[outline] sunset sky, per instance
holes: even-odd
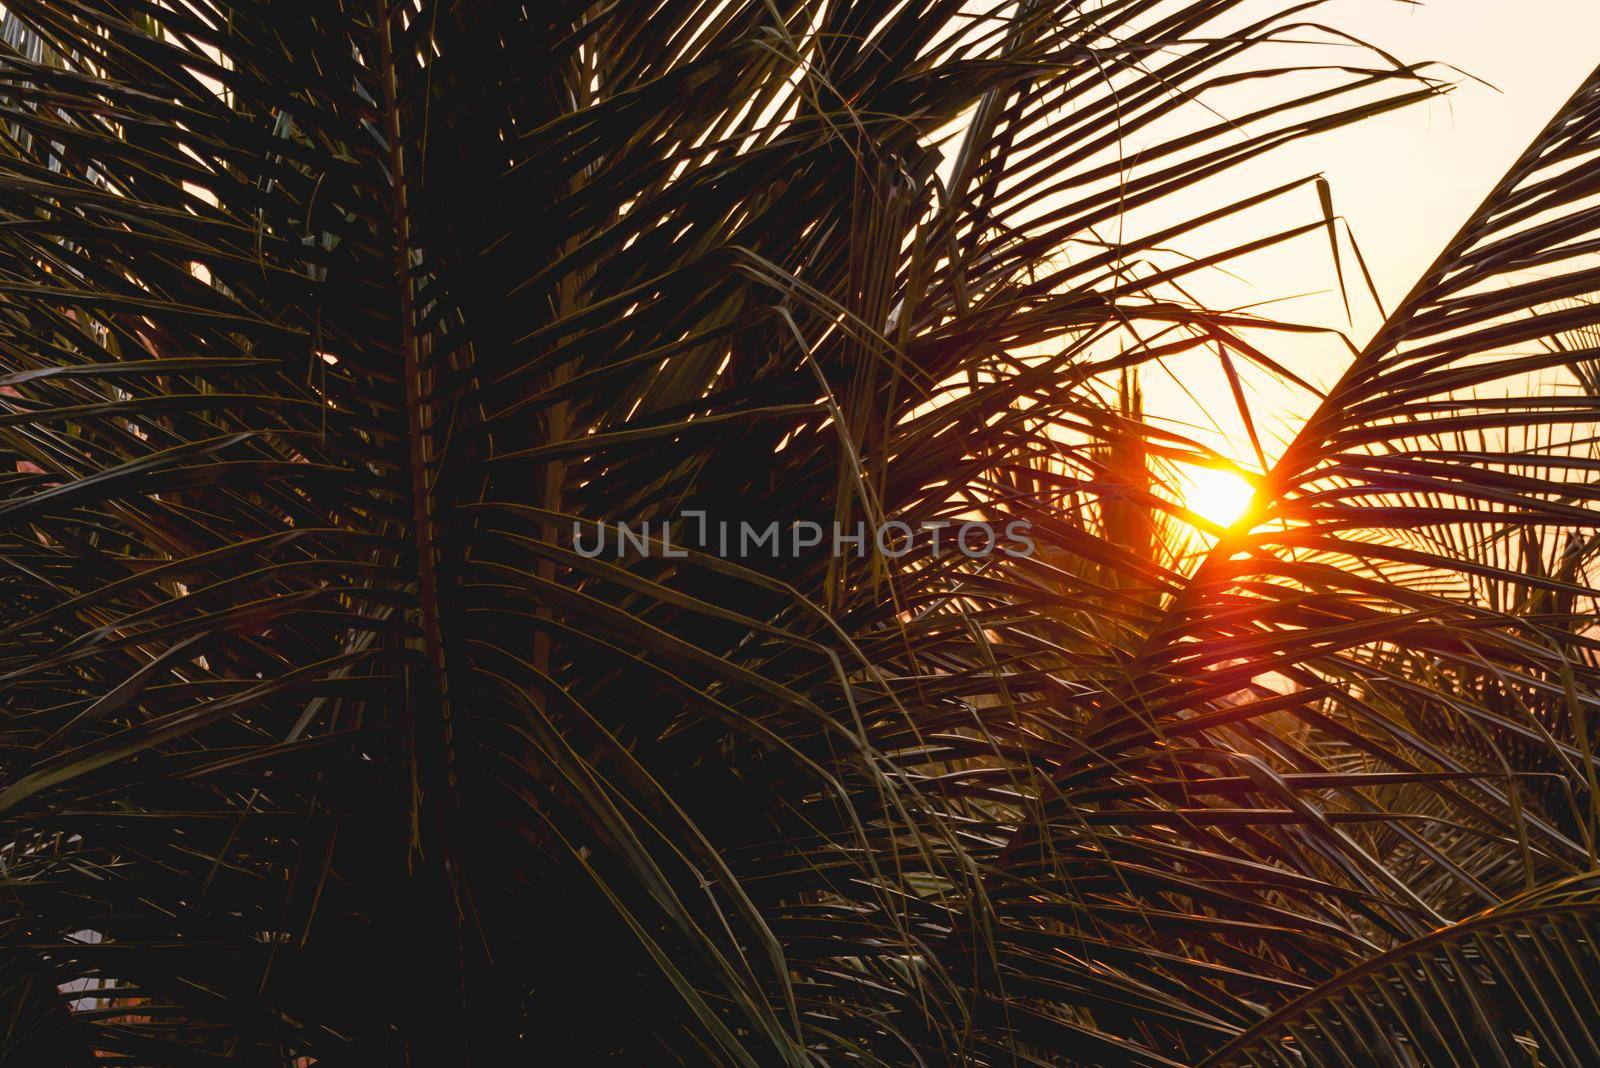
[[[1385,0],[1333,0],[1318,18],[1350,30],[1404,60],[1432,59],[1452,64],[1496,88],[1466,80],[1445,100],[1374,120],[1298,150],[1333,182],[1339,210],[1350,219],[1387,300],[1401,296],[1538,131],[1594,67],[1596,42],[1600,40],[1600,4],[1593,0],[1435,0],[1416,6]]]
[[[1438,77],[1458,84],[1447,96],[1281,149],[1251,174],[1250,189],[1321,172],[1331,184],[1336,212],[1348,220],[1386,306],[1392,309],[1514,160],[1593,68],[1595,43],[1600,40],[1600,4],[1593,0],[1433,0],[1421,6],[1390,0],[1330,0],[1301,18],[1348,32],[1408,63],[1431,60],[1461,69],[1438,68]],[[1234,305],[1270,301],[1262,313],[1346,331],[1359,345],[1381,321],[1350,262],[1344,264],[1352,294],[1354,324],[1349,322],[1336,291],[1326,237],[1316,235],[1243,264],[1238,285],[1230,278],[1198,282],[1206,299]],[[1234,404],[1214,359],[1199,355],[1169,365],[1169,375],[1148,367],[1143,375],[1148,412],[1244,462],[1252,456]],[[1250,402],[1269,455],[1298,425],[1314,398],[1247,374]],[[1340,342],[1273,336],[1274,355],[1320,386],[1331,384],[1350,357]],[[1375,58],[1355,48],[1300,51],[1287,62],[1373,64]],[[1275,220],[1283,229],[1316,218],[1319,208],[1309,189],[1297,203],[1285,205]],[[1258,221],[1234,238],[1239,241],[1263,232]],[[1229,109],[1233,115],[1254,102],[1243,95]],[[1259,13],[1282,9],[1272,0],[1260,0]]]

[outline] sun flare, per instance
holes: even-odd
[[[1221,527],[1230,527],[1244,515],[1250,505],[1254,491],[1250,481],[1232,471],[1210,467],[1184,466],[1180,476],[1180,489],[1184,506],[1193,512]]]

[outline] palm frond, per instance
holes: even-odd
[[[1287,375],[1259,338],[1300,327],[1196,304],[1191,278],[1333,230],[1319,178],[1240,191],[1251,164],[1285,145],[1439,93],[1428,71],[1364,51],[1337,67],[1295,64],[1288,39],[1334,31],[1240,1],[674,0],[648,5],[335,2],[299,19],[252,0],[19,0],[0,22],[0,614],[3,1053],[17,1063],[186,1064],[723,1063],[1186,1064],[1228,1046],[1313,988],[1517,892],[1594,867],[1589,479],[1591,255],[1593,82],[1553,124],[1262,479],[1257,513],[1231,531],[1203,530],[1158,484],[1161,464],[1222,461],[1104,385],[1151,361],[1209,348]],[[739,533],[858,522],[913,531],[915,553],[751,546]],[[931,532],[973,519],[1033,522],[1035,557],[933,552]],[[1254,227],[1262,208],[1303,203],[1304,224]],[[1217,110],[1247,85],[1246,113]]]

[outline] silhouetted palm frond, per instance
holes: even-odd
[[[1439,928],[1594,867],[1591,354],[1572,341],[1594,323],[1594,82],[1574,99],[1261,479],[1257,510],[1229,532],[1208,528],[1159,487],[1163,464],[1226,462],[1139,417],[1134,368],[1210,348],[1292,378],[1261,340],[1295,325],[1196,305],[1190,278],[1334,229],[1317,177],[1258,190],[1247,166],[1281,146],[1438,93],[1429,75],[1360,49],[1335,66],[1298,63],[1293,41],[1334,31],[1239,0],[709,0],[640,4],[339,1],[297,13],[259,1],[20,0],[0,20],[0,885],[0,1060],[21,1065],[382,1064],[1187,1064],[1292,1027],[1313,986],[1407,965],[1404,946],[1461,944]],[[1035,555],[954,551],[952,529],[1030,521]],[[1482,991],[1466,981],[1396,1011],[1415,1021]],[[912,546],[832,541],[859,524],[909,532]],[[1504,1050],[1564,1063],[1538,1027]],[[1289,229],[1257,222],[1279,200],[1306,208]],[[1495,952],[1547,950],[1545,935]]]

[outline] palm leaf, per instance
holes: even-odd
[[[1594,876],[1586,875],[1537,889],[1368,962],[1275,1013],[1205,1061],[1207,1065],[1371,1064],[1376,1065],[1452,1064],[1466,1058],[1476,1064],[1587,1064],[1600,1057],[1600,1039],[1594,1032],[1595,1004],[1592,993],[1600,970]]]
[[[1497,327],[1441,363],[1433,331],[1564,299],[1538,338],[1587,325],[1571,278],[1487,301],[1454,290],[1460,242],[1263,481],[1263,525],[1228,533],[1197,571],[1182,559],[1184,511],[1158,494],[1146,465],[1214,456],[1101,394],[1122,370],[1216,344],[1269,370],[1282,366],[1248,339],[1295,326],[1195,305],[1190,277],[1328,230],[1317,178],[1241,194],[1227,179],[1275,148],[1432,95],[1438,83],[1379,55],[1321,72],[1296,70],[1276,42],[1321,28],[1231,0],[614,4],[334,3],[301,19],[250,1],[8,3],[0,68],[0,530],[1,842],[5,843],[4,1052],[18,1063],[587,1063],[1185,1063],[1207,1055],[1310,987],[1511,891],[1592,865],[1585,823],[1494,761],[1515,729],[1582,796],[1589,755],[1569,710],[1591,704],[1584,541],[1548,542],[1547,531],[1586,530],[1583,482],[1560,484],[1513,432],[1584,422],[1533,390],[1507,407],[1465,398],[1486,349],[1536,337]],[[723,551],[719,525],[899,521],[916,530],[972,516],[1035,522],[1037,558]],[[1530,192],[1518,174],[1477,228],[1581,194],[1581,177]],[[1392,457],[1420,414],[1440,414],[1450,440],[1400,479]],[[1233,243],[1213,227],[1298,196],[1308,219]],[[1562,226],[1480,253],[1472,271],[1556,257]],[[650,521],[656,551],[590,557],[573,542]],[[1495,381],[1579,362],[1558,350],[1487,365]],[[1582,116],[1551,131],[1540,156],[1563,168]],[[1506,471],[1466,491],[1459,476],[1487,450]],[[1249,113],[1222,118],[1211,101],[1248,84]],[[1496,556],[1513,526],[1537,572]],[[1495,520],[1426,498],[1449,488]],[[1485,583],[1513,610],[1482,610]]]

